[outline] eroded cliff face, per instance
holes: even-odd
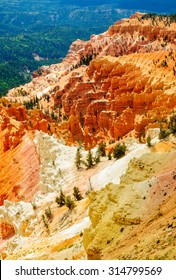
[[[33,196],[40,191],[40,157],[33,139],[36,130],[40,130],[51,134],[53,130],[57,133],[57,127],[52,120],[41,112],[36,110],[28,110],[20,104],[14,104],[9,102],[5,99],[1,99],[0,102],[0,172],[0,206],[4,206],[4,201],[16,202],[24,201],[25,202],[30,202],[33,200]],[[16,230],[14,228],[13,223],[9,223],[8,219],[2,216],[0,219],[0,237],[2,240],[6,240],[16,233],[17,234]]]
[[[176,72],[175,59],[175,28],[176,24],[163,17],[147,18],[143,15],[138,13],[134,15],[129,19],[124,19],[115,23],[109,30],[99,35],[92,35],[89,41],[85,42],[78,40],[73,42],[67,55],[61,64],[44,67],[34,74],[34,78],[32,82],[24,86],[11,90],[8,95],[9,100],[17,100],[21,102],[25,102],[31,99],[38,98],[37,106],[49,114],[54,116],[60,123],[60,129],[65,136],[67,143],[72,143],[78,140],[84,141],[87,146],[93,146],[101,139],[107,139],[116,140],[132,131],[137,138],[144,133],[148,126],[157,127],[162,118],[172,111],[175,105],[175,76]]]
[[[170,115],[175,112],[176,104],[176,65],[175,24],[163,18],[151,19],[137,13],[129,19],[118,21],[105,33],[98,35],[92,35],[89,41],[85,42],[78,40],[72,44],[66,57],[62,63],[41,68],[34,73],[32,82],[23,86],[11,90],[6,98],[0,100],[0,233],[2,258],[11,259],[124,259],[162,258],[167,259],[176,258],[175,247],[175,152],[175,139],[173,135],[164,142],[158,143],[159,125],[166,126]],[[97,149],[96,144],[104,141],[107,145],[106,152],[112,152],[115,146],[122,139],[127,146],[126,156],[119,160],[102,158],[100,163],[89,169],[83,165],[78,171],[75,165],[75,159],[78,143],[83,142],[82,159],[86,162],[87,150],[92,148],[95,157]],[[67,195],[72,195],[74,186],[78,186],[84,198],[80,201],[75,201],[75,207],[72,211],[65,206],[59,207],[56,200],[62,190]],[[146,147],[147,134],[152,137],[152,148]],[[142,139],[144,144],[138,142]]]
[[[85,143],[92,143],[93,145],[103,138],[116,140],[133,131],[135,136],[138,136],[146,131],[149,125],[158,128],[161,120],[174,110],[176,102],[174,91],[175,91],[175,77],[172,69],[175,64],[175,58],[170,57],[169,53],[165,52],[157,52],[150,54],[136,54],[115,58],[110,56],[97,59],[92,61],[82,77],[83,83],[77,82],[72,89],[71,78],[62,91],[56,94],[56,103],[57,101],[57,96],[61,96],[64,112],[70,116],[68,122],[72,124],[72,115],[77,116],[77,125],[70,126],[70,130],[75,137],[84,139]],[[82,130],[82,135],[76,131],[78,127]],[[162,65],[166,58],[167,67]],[[155,64],[155,59],[158,62]]]
[[[176,102],[175,91],[175,54],[170,52],[163,51],[143,54],[133,54],[117,58],[110,56],[94,59],[89,66],[82,66],[78,69],[74,70],[61,78],[59,82],[59,88],[53,96],[53,106],[49,105],[58,117],[59,123],[59,130],[65,132],[67,129],[66,138],[67,143],[73,143],[79,140],[84,141],[85,145],[93,147],[100,139],[109,140],[117,140],[122,137],[131,132],[137,137],[145,133],[148,127],[159,127],[159,123],[170,114],[174,110]]]

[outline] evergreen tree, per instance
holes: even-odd
[[[170,118],[168,126],[171,132],[172,133],[176,133],[176,114],[173,114]]]
[[[53,216],[52,215],[51,209],[49,206],[46,210],[45,208],[45,214],[48,219],[51,220]]]
[[[55,202],[56,200],[56,203],[60,206],[58,207],[63,207],[61,206],[65,205],[66,198],[65,197],[65,196],[61,190],[60,195],[58,198],[57,196]]]
[[[100,156],[105,157],[106,155],[106,150],[105,152],[106,144],[107,143],[102,142],[104,143],[100,143],[98,147],[98,150],[100,154]]]
[[[125,153],[126,149],[126,147],[124,143],[123,144],[119,143],[118,143],[114,149],[113,153],[113,157],[117,159],[121,158]]]
[[[151,141],[151,139],[150,134],[147,138],[147,143],[148,147],[151,147],[152,146]]]
[[[97,165],[100,161],[100,153],[97,149],[96,154],[94,158],[94,161]]]
[[[86,158],[87,160],[87,168],[91,168],[93,165],[93,159],[92,152],[90,149]]]
[[[73,189],[73,195],[77,201],[84,199],[83,198],[80,191],[78,187],[75,186]]]
[[[75,159],[75,163],[78,170],[79,169],[81,165],[82,159],[81,161],[82,156],[80,151],[81,149],[81,147],[78,147],[77,150]]]
[[[111,160],[112,158],[112,156],[110,152],[108,154],[108,160]]]

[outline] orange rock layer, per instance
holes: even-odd
[[[75,70],[64,85],[62,89],[55,94],[55,106],[62,105],[64,113],[69,117],[68,122],[70,131],[73,136],[73,140],[81,140],[94,146],[100,139],[112,139],[116,140],[124,136],[133,130],[136,137],[144,134],[148,127],[159,127],[159,123],[170,114],[173,112],[176,105],[175,84],[175,75],[173,69],[175,62],[175,55],[164,51],[159,52],[140,54],[133,54],[117,58],[109,56],[95,59],[90,64],[80,75],[79,70]],[[74,76],[74,82],[72,85],[72,76]],[[77,73],[77,81],[75,82],[76,78],[75,73]]]
[[[28,110],[23,106],[19,104],[12,104],[5,99],[1,99],[0,102],[0,174],[0,205],[3,205],[3,201],[7,199],[11,201],[19,201],[21,200],[30,201],[35,193],[39,190],[39,186],[40,172],[39,168],[40,160],[33,141],[33,136],[36,130],[41,130],[50,133],[57,132],[57,127],[51,119],[40,111],[36,110]]]
[[[161,120],[172,112],[176,104],[175,94],[176,56],[176,46],[175,42],[176,32],[176,24],[170,22],[165,18],[156,17],[154,20],[149,18],[144,18],[142,14],[137,13],[129,19],[124,19],[115,23],[109,30],[99,35],[92,35],[89,41],[85,42],[80,40],[73,42],[66,57],[61,64],[41,67],[40,75],[36,74],[32,82],[22,87],[10,91],[8,97],[11,100],[18,100],[23,101],[37,96],[40,98],[39,102],[39,106],[43,107],[43,111],[46,109],[54,113],[60,124],[59,127],[62,135],[69,144],[79,140],[84,141],[87,147],[93,147],[100,139],[116,140],[133,131],[135,136],[139,137],[140,135],[144,134],[147,127],[158,127]]]

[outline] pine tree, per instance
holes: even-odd
[[[100,161],[100,153],[97,149],[96,154],[94,158],[94,161],[97,165]]]
[[[111,160],[112,158],[112,156],[110,152],[108,154],[108,160]]]
[[[75,159],[75,163],[78,170],[80,168],[82,160],[81,162],[81,160],[82,156],[80,151],[81,149],[81,147],[78,147],[77,150]]]
[[[86,158],[87,160],[87,168],[91,168],[93,165],[93,159],[92,152],[90,149]]]
[[[80,191],[78,187],[75,186],[73,189],[73,195],[77,201],[84,199],[83,198]]]
[[[172,133],[176,133],[176,114],[172,114],[174,115],[170,116],[169,125],[168,126],[171,132]]]
[[[65,196],[61,190],[60,195],[58,198],[57,196],[55,202],[56,200],[56,203],[60,206],[58,207],[63,207],[61,206],[65,205],[66,198],[65,197]]]
[[[100,156],[105,157],[106,155],[106,150],[105,152],[106,145],[107,144],[103,142],[99,144],[98,149],[98,150],[100,154]]]
[[[147,138],[147,143],[148,147],[151,147],[152,146],[151,141],[151,139],[150,134]]]
[[[46,210],[45,208],[45,214],[48,219],[51,220],[53,216],[51,210],[51,209],[49,206]]]

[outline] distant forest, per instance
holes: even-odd
[[[103,32],[112,24],[119,19],[124,17],[128,17],[137,10],[137,5],[141,5],[140,1],[126,1],[119,0],[115,1],[97,0],[93,1],[71,0],[14,0],[10,1],[4,0],[0,2],[0,55],[0,96],[4,95],[12,88],[30,81],[32,72],[42,65],[49,65],[55,63],[59,63],[66,54],[71,43],[78,38],[84,40],[88,40],[91,34],[97,34]],[[151,0],[146,2],[151,4],[149,10],[152,10],[157,1]],[[33,59],[37,53],[39,60]],[[164,1],[160,0],[160,8]],[[124,8],[123,10],[119,10],[119,7]],[[173,1],[169,1],[171,6]],[[166,6],[170,5],[167,2]]]

